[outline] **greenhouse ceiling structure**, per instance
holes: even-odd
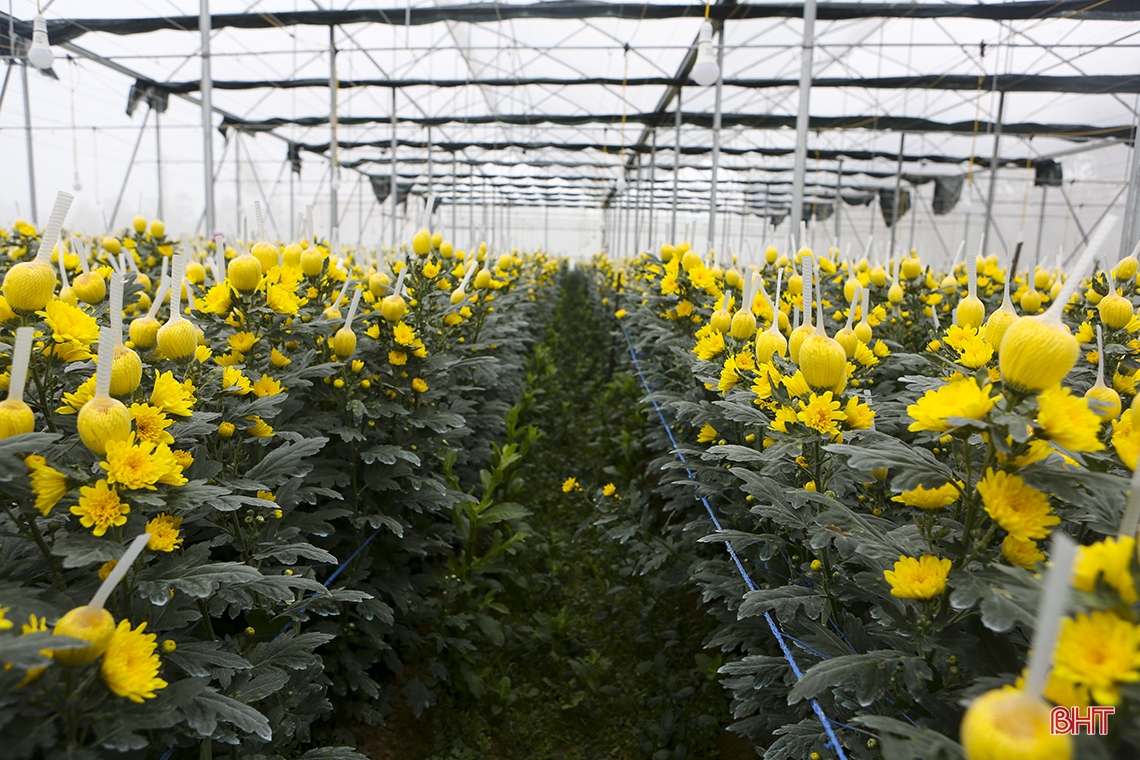
[[[1099,224],[1112,225],[1112,245],[1128,249],[1140,236],[1135,141],[1140,85],[1140,0],[1074,0],[989,3],[750,2],[620,4],[579,0],[379,5],[349,0],[186,0],[42,3],[55,63],[41,74],[26,62],[37,4],[13,0],[0,23],[9,62],[0,99],[0,136],[9,156],[7,194],[23,215],[40,216],[57,187],[89,187],[76,206],[110,229],[137,213],[181,216],[188,229],[237,232],[259,200],[276,235],[290,237],[309,208],[321,231],[390,245],[420,221],[426,198],[436,199],[435,222],[460,240],[479,237],[577,252],[603,248],[626,253],[687,236],[711,248],[739,251],[798,235],[803,220],[814,245],[837,244],[877,253],[918,245],[950,259],[962,239],[1005,256],[1023,239],[1036,257],[1071,256]],[[719,78],[706,87],[693,80],[697,61],[719,61]],[[701,28],[712,26],[711,45],[700,55]]]

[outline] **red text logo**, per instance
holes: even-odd
[[[1114,714],[1116,707],[1108,706],[1089,706],[1083,713],[1080,707],[1071,707],[1057,706],[1051,710],[1051,734],[1065,734],[1078,735],[1083,727],[1085,735],[1106,735],[1108,731],[1108,717]]]

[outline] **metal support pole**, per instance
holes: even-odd
[[[240,141],[241,129],[234,129],[234,157],[236,170],[235,173],[235,190],[236,196],[235,213],[236,217],[235,224],[235,236],[240,239],[242,228],[242,195]]]
[[[544,205],[544,243],[543,250],[545,253],[549,253],[549,220],[550,198],[546,197]]]
[[[902,166],[905,142],[905,133],[900,135],[899,150],[897,160],[897,171],[895,191],[893,202],[892,211],[890,245],[888,259],[894,258],[895,252],[898,225],[901,217],[902,207],[901,183],[902,181]]]
[[[32,132],[28,77],[27,75],[28,63],[23,63],[22,68],[22,74],[24,109],[28,173],[32,220],[33,224],[38,225],[38,211],[36,194],[33,141]]]
[[[912,207],[912,217],[908,250],[915,251],[915,241],[916,231],[917,215]],[[917,203],[917,197],[919,193],[919,189],[917,185],[912,185],[912,194],[914,195]]]
[[[1040,262],[1041,249],[1043,241],[1043,233],[1048,185],[1042,185],[1041,201],[1040,206],[1036,245],[1034,259],[1035,264]]]
[[[1126,197],[1124,222],[1122,228],[1120,251],[1120,256],[1123,257],[1130,254],[1135,244],[1140,238],[1140,145],[1136,145],[1140,137],[1140,117],[1138,117],[1133,142],[1131,154],[1131,168],[1129,176],[1128,192]]]
[[[205,220],[207,238],[216,230],[215,215],[213,141],[213,124],[211,55],[210,51],[211,19],[208,0],[200,0],[200,9],[199,22],[201,41],[201,79],[200,84],[203,136],[203,159],[205,190]]]
[[[427,126],[426,154],[426,172],[427,170],[425,201],[431,197],[433,192],[433,174],[434,170],[433,165],[431,126]],[[429,221],[433,209],[428,209]]]
[[[795,160],[791,204],[791,230],[797,249],[801,243],[799,239],[803,212],[803,199],[806,170],[807,134],[809,123],[810,94],[813,60],[814,28],[816,17],[816,0],[805,0],[803,15],[804,28],[801,49],[801,69],[799,83],[799,109],[797,114],[796,129]]]
[[[743,255],[745,240],[745,229],[748,216],[748,204],[747,187],[742,194],[742,206],[740,230],[740,240],[738,248],[738,256]]]
[[[457,221],[457,174],[457,162],[455,154],[453,152],[452,170],[452,200],[452,235],[453,241],[458,238]]]
[[[394,86],[391,92],[392,98],[391,121],[392,134],[391,139],[390,182],[391,216],[391,243],[393,254],[397,249],[397,153],[397,90]]]
[[[142,141],[146,131],[147,122],[152,109],[148,109],[144,114],[144,119],[139,131],[139,134],[132,152],[121,187],[110,217],[108,224],[109,228],[113,229],[116,217],[128,183],[130,175]]]
[[[294,173],[291,160],[288,168],[289,176],[289,242],[295,242],[300,232],[295,229],[296,220],[295,205]]]
[[[473,208],[474,202],[474,166],[469,167],[468,186],[468,224],[469,240],[468,245],[473,251],[479,242],[475,240],[474,217],[474,212]]]
[[[837,174],[837,179],[835,199],[835,245],[837,249],[841,249],[841,218],[842,200],[841,193],[843,174],[843,158],[838,159]]]
[[[681,107],[682,87],[678,85],[677,96],[677,104],[675,116],[675,142],[671,220],[670,235],[670,244],[677,245],[677,217],[679,173],[681,161],[681,135],[682,113]]]
[[[999,93],[998,109],[994,129],[994,144],[991,161],[989,189],[986,204],[986,211],[981,254],[984,258],[987,254],[993,220],[993,208],[1000,163],[999,154],[1005,98],[1006,94],[1004,90]]]
[[[329,33],[330,67],[329,81],[330,103],[330,119],[331,137],[329,154],[330,158],[330,243],[339,237],[334,233],[339,224],[339,210],[338,199],[339,179],[340,175],[338,161],[338,91],[339,85],[336,66],[337,52],[335,37],[336,26],[330,26]]]
[[[156,154],[157,186],[157,218],[161,220],[165,218],[164,208],[163,187],[162,154],[161,142],[160,113],[155,110],[155,132]]]
[[[723,69],[724,43],[725,30],[723,23],[718,38],[717,60],[718,66],[718,73],[715,88],[715,108],[712,128],[713,136],[711,178],[709,198],[709,214],[708,247],[710,251],[714,249],[717,211],[717,181],[720,147],[720,135],[722,123],[722,97],[724,73]],[[714,264],[718,257],[714,255]]]
[[[640,246],[640,218],[641,196],[641,178],[642,170],[640,153],[635,156],[636,166],[633,183],[630,195],[634,206],[633,213],[633,244],[631,254],[635,256]]]
[[[649,190],[648,205],[648,222],[647,227],[648,231],[647,248],[652,252],[654,248],[654,221],[656,164],[655,162],[657,146],[656,143],[656,127],[652,132],[652,151],[650,155],[649,180],[648,181]]]

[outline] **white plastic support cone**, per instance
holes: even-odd
[[[168,320],[171,324],[184,318],[181,312],[181,294],[185,268],[185,255],[180,253],[173,256],[172,265],[172,272],[170,280],[170,314]]]
[[[15,344],[13,351],[7,400],[23,401],[34,333],[34,327],[17,327]]]
[[[357,289],[354,293],[344,325],[345,329],[351,330],[352,324],[357,312],[358,307],[363,291],[362,289]]]
[[[34,260],[38,263],[50,263],[51,252],[58,242],[61,230],[74,197],[65,191],[58,191],[51,215],[41,237],[40,247]]]
[[[70,287],[65,260],[65,252],[63,251],[61,245],[61,250],[58,259],[58,267],[61,281],[62,289],[66,289]]]
[[[110,595],[145,548],[151,534],[145,533],[136,537],[128,547],[114,568],[98,589],[87,606],[98,609],[102,609]]]
[[[1024,692],[1035,697],[1042,697],[1047,681],[1047,677],[1053,657],[1058,630],[1069,600],[1072,568],[1076,552],[1076,543],[1062,531],[1054,531],[1050,554],[1051,566],[1046,572],[1032,640]]]
[[[112,328],[104,325],[100,330],[100,335],[98,345],[98,358],[94,398],[108,398],[112,378],[114,339]]]
[[[260,202],[255,200],[254,203],[258,234],[258,242],[264,242],[267,240],[265,232],[265,227]]]
[[[164,274],[146,316],[149,320],[155,317],[165,298],[170,286],[170,280],[168,275]]]
[[[111,275],[109,286],[109,299],[108,312],[111,329],[114,335],[114,347],[123,346],[123,303],[124,273],[116,272]]]

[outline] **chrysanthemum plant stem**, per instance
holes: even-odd
[[[98,589],[87,606],[101,610],[117,585],[123,579],[133,563],[146,547],[151,534],[145,533],[136,537],[128,547],[114,568]]]
[[[1054,651],[1060,621],[1065,612],[1070,594],[1071,573],[1077,545],[1070,537],[1061,531],[1054,531],[1051,552],[1051,567],[1046,571],[1041,602],[1038,608],[1035,627],[1030,650],[1027,676],[1024,690],[1026,694],[1036,697],[1043,695]]]
[[[34,262],[50,265],[51,252],[59,240],[62,226],[74,197],[70,194],[60,190],[57,195],[51,215],[42,235],[40,244]]]

